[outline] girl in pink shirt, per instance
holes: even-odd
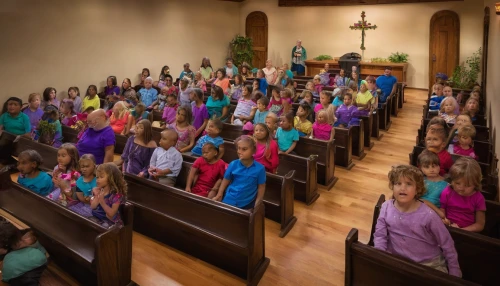
[[[389,173],[389,186],[393,193],[393,199],[384,202],[380,210],[380,214],[377,220],[374,236],[374,248],[407,258],[416,262],[454,276],[461,277],[461,272],[458,261],[458,257],[451,234],[442,223],[440,217],[429,207],[418,199],[426,192],[422,171],[413,166],[400,165],[392,167]]]
[[[254,133],[253,135],[256,141],[256,151],[253,156],[254,160],[265,166],[266,172],[275,173],[279,164],[278,146],[275,140],[272,139],[270,135],[270,131],[266,124],[261,123],[257,123],[254,128]]]
[[[333,105],[334,104],[331,104],[332,100],[331,97],[331,93],[327,91],[322,91],[320,94],[320,104],[316,105],[314,108],[314,113],[316,114],[316,118],[318,116],[318,112],[321,110],[325,110],[327,115],[326,120],[328,124],[332,125],[334,124],[336,120],[335,115],[335,109]]]
[[[317,114],[316,122],[314,123],[312,127],[313,131],[313,138],[316,139],[330,141],[328,140],[333,140],[334,136],[334,128],[327,121],[327,114],[326,110],[322,109]]]
[[[485,213],[486,209],[485,200],[480,191],[482,178],[480,165],[475,160],[469,157],[460,157],[451,168],[449,172],[451,184],[442,191],[440,198],[441,209],[447,217],[442,221],[447,225],[469,231],[476,232],[481,232],[485,224]]]

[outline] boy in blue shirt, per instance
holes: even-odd
[[[191,152],[197,156],[202,156],[202,148],[205,143],[209,142],[215,145],[219,150],[218,159],[221,159],[224,154],[224,142],[223,138],[219,136],[223,128],[223,124],[221,120],[217,119],[210,119],[207,125],[206,131],[206,135],[199,138]]]

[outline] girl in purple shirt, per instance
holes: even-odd
[[[203,102],[203,91],[198,88],[191,89],[190,96],[192,110],[193,120],[192,126],[196,129],[195,137],[199,137],[199,136],[205,129],[207,125],[209,117],[208,110],[206,106]]]
[[[423,203],[419,199],[425,192],[423,173],[415,166],[399,165],[393,167],[388,175],[390,188],[393,192],[393,199],[384,202],[381,208],[374,235],[374,244],[375,248],[410,259],[416,262],[457,277],[461,277],[461,272],[458,262],[458,258],[453,239],[439,217],[433,210]]]

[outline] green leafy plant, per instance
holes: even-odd
[[[38,141],[43,144],[52,145],[56,131],[56,123],[49,123],[49,122],[45,120],[41,120],[39,123],[37,131],[38,131],[39,137]]]
[[[472,89],[478,78],[480,72],[481,66],[481,58],[482,50],[480,47],[479,50],[473,53],[472,56],[468,57],[466,61],[460,65],[455,68],[453,73],[450,79],[454,88],[465,89]]]
[[[333,60],[333,57],[329,55],[320,55],[316,57],[313,59],[319,61],[326,60]]]
[[[404,63],[408,62],[409,55],[405,53],[401,53],[397,52],[395,53],[391,53],[391,54],[388,58],[389,61],[395,63]]]
[[[381,58],[377,57],[375,58],[371,58],[371,62],[374,63],[387,63],[389,60],[386,58]]]
[[[230,53],[233,60],[233,64],[237,66],[237,67],[241,66],[243,62],[251,64],[254,55],[253,50],[253,42],[251,38],[242,36],[237,34],[230,43]]]

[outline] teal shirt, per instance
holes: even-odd
[[[2,281],[7,282],[24,274],[27,272],[42,266],[47,263],[46,251],[44,247],[37,241],[32,245],[28,247],[13,251],[9,252],[4,258],[3,262],[2,275]]]
[[[424,181],[427,192],[421,198],[426,200],[430,202],[436,206],[436,207],[440,208],[440,197],[442,192],[448,185],[448,184],[445,180],[434,182],[429,180],[425,178]]]
[[[286,75],[291,79],[293,79],[293,72],[289,70],[286,70]]]
[[[6,112],[0,116],[0,126],[3,126],[3,130],[16,135],[23,135],[31,132],[31,125],[29,117],[24,113],[20,112],[16,117],[12,117],[9,113]]]
[[[286,151],[290,148],[294,141],[298,141],[299,139],[299,135],[298,131],[294,128],[288,131],[283,130],[280,126],[277,130],[276,135],[277,140],[278,144],[280,150],[285,152]]]
[[[96,177],[95,177],[89,182],[85,182],[83,176],[82,176],[78,178],[76,182],[76,192],[82,192],[85,198],[91,195],[92,193],[92,189],[97,186],[96,181]]]
[[[53,189],[53,185],[52,178],[46,173],[42,171],[40,171],[38,176],[34,178],[26,178],[24,175],[20,174],[18,178],[18,183],[23,186],[40,195],[45,196],[49,194]]]
[[[213,96],[208,97],[207,101],[206,106],[208,110],[209,116],[211,119],[214,115],[217,117],[221,117],[223,107],[231,105],[230,104],[230,100],[225,94],[223,100],[213,100]]]

